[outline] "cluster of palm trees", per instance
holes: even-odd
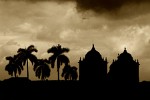
[[[6,61],[7,60],[10,62],[6,65],[5,70],[9,72],[7,73],[10,75],[16,77],[21,74],[21,73],[24,69],[25,64],[27,67],[27,77],[29,80],[29,60],[32,63],[33,69],[35,72],[35,76],[42,80],[46,80],[50,75],[51,69],[54,68],[56,62],[57,66],[58,80],[60,80],[59,73],[60,75],[60,66],[64,65],[63,71],[61,76],[64,77],[65,80],[77,80],[78,75],[77,72],[77,68],[75,66],[71,67],[69,63],[70,63],[69,58],[63,54],[69,52],[69,49],[67,48],[62,48],[60,44],[56,45],[58,46],[53,46],[47,50],[47,53],[50,53],[54,54],[50,56],[49,59],[39,59],[32,53],[34,52],[38,52],[34,45],[31,45],[27,48],[19,48],[16,55],[12,56],[14,57],[10,56],[6,57]],[[49,65],[50,66],[52,67],[50,69]]]

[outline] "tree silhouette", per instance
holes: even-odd
[[[69,49],[67,48],[62,48],[60,44],[57,45],[59,46],[54,46],[50,48],[49,48],[47,52],[49,53],[53,53],[53,55],[49,57],[49,60],[51,64],[51,67],[54,68],[56,59],[57,61],[57,68],[58,76],[58,80],[60,80],[59,77],[59,71],[60,67],[64,62],[64,64],[68,64],[69,62],[69,61],[68,57],[63,54],[64,53],[70,52],[69,51]]]
[[[29,80],[29,75],[28,64],[28,60],[30,60],[32,64],[32,65],[37,61],[37,57],[33,54],[31,53],[35,52],[39,52],[38,51],[35,47],[34,45],[30,45],[29,47],[24,49],[25,48],[19,48],[17,52],[18,54],[18,60],[20,60],[20,63],[21,61],[24,67],[26,63],[27,65],[27,77]]]
[[[77,72],[77,68],[75,66],[71,67],[70,65],[65,65],[63,69],[62,76],[63,78],[64,76],[65,80],[77,80],[78,75]]]
[[[6,61],[7,60],[10,62],[6,65],[5,70],[9,72],[8,73],[9,75],[17,77],[17,74],[20,75],[23,69],[23,68],[22,64],[17,61],[17,55],[16,55],[13,57],[10,56],[6,57]]]
[[[51,71],[49,67],[48,62],[46,59],[38,59],[36,63],[34,65],[34,69],[36,77],[40,78],[38,79],[44,80],[50,76],[50,73]]]
[[[77,69],[78,68],[74,66],[72,67],[71,68],[71,76],[72,80],[77,80],[78,76]]]
[[[71,79],[70,72],[71,66],[69,65],[65,65],[63,69],[62,75],[60,76],[64,77],[65,80]]]

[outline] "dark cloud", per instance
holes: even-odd
[[[97,14],[106,15],[103,17],[114,19],[120,19],[129,18],[133,18],[143,15],[150,13],[149,8],[150,10],[150,0],[76,0],[77,4],[77,10],[80,12],[90,11],[94,11],[96,15]]]
[[[76,0],[77,2],[78,7],[82,9],[86,10],[90,9],[95,11],[106,10],[110,11],[119,9],[120,8],[125,5],[130,4],[138,4],[147,2],[150,3],[150,1],[148,0]]]

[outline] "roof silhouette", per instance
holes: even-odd
[[[92,59],[93,57],[93,59],[97,58],[102,59],[102,57],[100,53],[96,50],[94,44],[93,45],[92,49],[88,52],[87,53],[85,56],[85,59],[90,59],[88,58]]]
[[[118,60],[133,60],[133,58],[131,54],[127,52],[126,48],[125,47],[123,54],[122,52],[119,56],[118,54]]]

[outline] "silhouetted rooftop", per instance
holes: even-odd
[[[102,59],[101,54],[95,49],[94,44],[93,45],[92,49],[88,52],[87,53],[85,56],[85,59],[89,59],[90,57],[90,59],[95,58],[93,59],[97,58]]]
[[[122,52],[119,56],[118,54],[118,60],[122,60],[126,59],[129,60],[133,60],[133,58],[131,54],[127,52],[126,48],[125,47],[123,54]]]

